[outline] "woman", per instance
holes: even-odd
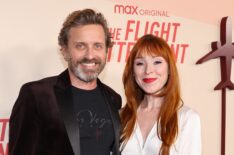
[[[123,108],[121,112],[122,131],[121,140],[122,144],[121,145],[122,155],[201,155],[201,142],[200,119],[197,113],[191,109],[183,105],[181,100],[179,80],[178,74],[175,61],[174,53],[163,39],[157,37],[152,35],[145,35],[136,42],[131,52],[124,70],[123,81],[127,103]]]

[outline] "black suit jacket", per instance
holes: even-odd
[[[69,78],[68,69],[58,76],[50,77],[37,81],[28,83],[23,85],[11,113],[9,125],[9,154],[12,155],[80,155],[79,128],[74,115],[71,87],[71,83]],[[110,112],[115,135],[115,143],[113,149],[113,155],[119,155],[120,120],[119,118],[118,111],[121,107],[121,97],[113,90],[98,80],[98,84],[101,89],[107,105]]]

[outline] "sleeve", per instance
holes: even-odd
[[[18,97],[13,107],[10,118],[9,125],[9,155],[18,155],[31,154],[35,154],[35,147],[37,144],[37,139],[39,131],[38,115],[37,112],[36,106],[35,99],[32,92],[29,88],[28,85],[24,85],[21,89]]]
[[[182,119],[182,125],[179,137],[179,149],[180,155],[200,155],[202,154],[201,141],[201,126],[199,114],[194,111],[190,109],[190,110],[185,113]]]

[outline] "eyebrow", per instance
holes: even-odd
[[[145,58],[145,56],[139,56],[135,57],[135,59],[138,59]],[[161,56],[151,56],[149,57],[156,58],[164,58]]]
[[[78,43],[87,44],[89,43],[82,41],[74,41],[74,44]],[[105,42],[100,42],[96,41],[98,42],[90,42],[93,44],[105,44]]]
[[[73,44],[87,44],[85,42],[79,41],[74,41]]]

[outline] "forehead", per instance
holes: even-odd
[[[144,55],[140,55],[142,56],[138,56],[133,60],[136,61],[150,61],[161,60],[166,62],[166,61],[162,56],[158,56]]]
[[[136,58],[141,57],[162,57],[163,56],[162,51],[160,51],[157,49],[149,49],[146,48],[142,49],[138,49],[137,53],[136,54]]]
[[[105,41],[105,34],[104,30],[102,26],[97,24],[92,24],[88,25],[84,25],[80,26],[72,27],[69,32],[68,35],[69,40],[75,41],[90,42],[99,42],[104,43]]]
[[[164,60],[162,61],[168,62],[168,58],[167,58],[165,50],[164,52],[163,49],[159,48],[157,48],[153,47],[153,48],[149,46],[145,46],[144,48],[139,48],[136,53],[134,60],[134,61],[137,60],[145,60],[149,61],[147,60],[151,61],[157,59]]]

